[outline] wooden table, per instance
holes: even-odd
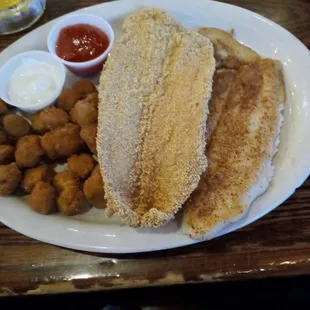
[[[90,291],[121,288],[204,282],[205,281],[225,281],[235,279],[245,279],[306,274],[310,274],[310,181],[308,180],[287,202],[255,223],[235,232],[215,240],[187,247],[148,254],[132,255],[115,255],[93,254],[69,250],[39,242],[24,236],[0,224],[0,295],[29,294],[37,294]],[[305,45],[310,46],[310,2],[306,0],[270,0],[263,4],[261,0],[232,0],[231,3],[253,10],[271,19],[285,27],[301,40]],[[48,9],[37,26],[64,14],[80,8],[102,2],[94,0],[48,0]],[[0,51],[23,35],[23,34],[0,37]]]

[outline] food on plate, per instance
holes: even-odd
[[[31,124],[21,115],[7,114],[9,106],[0,99],[0,115],[3,119],[3,125],[0,129],[0,195],[18,194],[17,189],[29,194],[28,203],[33,210],[41,214],[51,214],[58,210],[65,216],[82,214],[88,207],[88,203],[98,209],[105,209],[108,216],[115,214],[131,227],[159,227],[170,221],[183,205],[183,231],[194,239],[212,238],[223,228],[244,216],[254,200],[268,189],[273,173],[272,160],[277,151],[285,96],[285,88],[281,64],[275,60],[262,58],[254,51],[235,40],[233,34],[217,28],[186,29],[166,13],[158,9],[143,9],[126,18],[123,25],[124,36],[115,43],[102,71],[98,88],[91,81],[81,80],[64,89],[53,107],[46,108],[31,116]],[[14,72],[9,89],[11,99],[21,104],[21,97],[26,97],[26,103],[35,103],[49,97],[58,84],[57,72],[44,64],[28,59]],[[90,25],[79,24],[61,29],[56,54],[67,61],[79,62],[95,58],[110,44],[107,36],[106,47],[100,41],[101,31]],[[83,46],[72,41],[73,34],[81,36],[86,27],[94,36]],[[40,81],[43,88],[37,91]]]
[[[37,135],[27,135],[22,137],[17,141],[15,153],[15,157],[17,165],[21,168],[31,168],[37,166],[40,162],[41,159],[44,154],[44,150],[41,146],[41,137]]]
[[[85,98],[78,101],[71,110],[70,113],[70,118],[73,123],[77,123],[80,127],[87,125],[95,123],[97,123],[98,113],[98,94],[96,93],[91,93],[93,94],[88,94]]]
[[[39,104],[46,101],[51,100],[61,85],[61,78],[62,74],[60,70],[56,65],[42,61],[29,57],[23,56],[21,63],[12,74],[9,84],[8,91],[8,95],[11,102],[18,105],[22,105],[26,104],[30,105]]]
[[[85,80],[81,80],[74,83],[71,88],[66,88],[64,89],[59,97],[56,102],[56,106],[66,111],[66,112],[70,112],[70,111],[78,101],[84,98],[89,94],[98,92],[95,86],[91,81]]]
[[[0,145],[0,165],[8,164],[14,161],[15,158],[14,157],[15,148],[13,146],[9,145]]]
[[[8,111],[8,107],[6,102],[1,99],[0,100],[0,115],[5,115]]]
[[[84,179],[88,177],[91,173],[96,163],[94,159],[91,155],[87,154],[82,154],[76,155],[77,154],[73,155],[67,159],[69,169],[73,172],[77,174],[79,178]]]
[[[209,115],[207,121],[207,135],[206,140],[208,144],[208,142],[211,136],[219,121],[228,99],[229,91],[233,81],[236,71],[232,69],[220,69],[215,72],[214,76],[212,94],[209,104]]]
[[[16,138],[18,138],[26,135],[30,132],[31,126],[27,120],[23,117],[21,115],[13,114],[8,114],[10,115],[6,115],[3,119],[3,125],[6,132],[12,136]]]
[[[101,30],[94,26],[89,24],[82,23],[80,24],[70,25],[60,30],[58,38],[56,42],[56,55],[66,61],[73,62],[84,62],[92,60],[96,58],[105,52],[109,45],[109,39],[107,35]]]
[[[68,157],[82,150],[84,146],[84,143],[80,136],[80,127],[71,123],[69,123],[64,126],[57,128],[44,134],[41,143],[43,148],[49,158],[54,160],[57,159]]]
[[[86,198],[89,202],[90,204],[99,209],[103,209],[107,206],[106,205],[104,190],[104,185],[103,183],[99,165],[97,165],[93,171],[91,175],[85,182],[83,187],[83,191]]]
[[[213,133],[206,153],[209,161],[209,168],[201,178],[199,185],[185,205],[183,220],[183,228],[192,238],[211,238],[222,228],[242,217],[246,212],[253,201],[267,189],[273,174],[274,168],[271,161],[277,150],[279,139],[279,134],[282,122],[282,112],[285,101],[285,89],[281,64],[277,60],[265,59],[241,67],[235,75],[229,93],[229,97],[221,118]]]
[[[67,188],[74,187],[80,187],[80,182],[77,174],[72,171],[68,170],[61,171],[63,172],[58,173],[54,176],[53,183],[53,184],[59,193]]]
[[[214,48],[214,55],[217,62],[217,66],[229,69],[238,69],[242,65],[247,64],[254,61],[259,61],[260,57],[257,53],[248,47],[240,43],[233,38],[233,34],[217,28],[199,28],[199,33],[209,38],[213,44]]]
[[[40,112],[33,114],[31,118],[31,125],[33,130],[38,133],[42,134],[47,131],[47,130],[44,124],[41,119],[40,114]]]
[[[39,183],[36,183],[28,198],[28,203],[29,205],[34,211],[44,215],[50,214],[55,212],[56,210],[56,191],[54,187],[49,183],[41,181],[37,182]]]
[[[43,182],[50,183],[53,179],[55,173],[53,165],[43,164],[39,166],[34,168],[30,168],[25,171],[23,180],[21,184],[21,188],[27,193],[30,193],[36,184],[41,181]]]
[[[92,124],[86,125],[81,128],[80,135],[84,142],[85,142],[92,153],[96,154],[96,143],[97,127],[97,123],[95,124],[96,123]]]
[[[43,128],[47,130],[52,130],[57,128],[63,126],[69,122],[69,116],[63,109],[52,107],[44,109],[38,115],[39,121],[38,119],[38,124],[42,125],[41,130],[41,132]]]
[[[208,103],[211,93],[213,75],[215,67],[212,44],[207,38],[194,31],[187,31],[163,11],[156,9],[145,9],[128,17],[123,24],[125,34],[114,46],[102,73],[98,90],[100,99],[97,141],[98,158],[102,172],[107,202],[107,213],[120,215],[124,222],[132,226],[151,227],[158,227],[170,221],[198,184],[201,175],[208,165],[204,152]]]
[[[86,200],[84,195],[82,191],[80,189],[76,188],[68,188],[61,192],[58,198],[57,199],[57,206],[59,211],[65,215],[69,216],[76,215],[82,213],[85,208],[86,204]]]
[[[7,134],[4,130],[0,129],[0,145],[2,145],[10,142],[10,140]]]
[[[10,163],[12,164],[4,165],[0,165],[0,196],[6,196],[11,194],[15,191],[22,179],[22,173],[21,171],[16,164],[17,163]]]
[[[85,97],[89,94],[97,92],[97,90],[95,86],[91,81],[87,80],[79,80],[72,85],[72,90],[79,94],[79,99],[81,99]]]
[[[54,178],[53,183],[59,194],[59,196],[57,200],[57,204],[58,210],[62,213],[66,215],[74,215],[78,214],[82,212],[85,206],[86,202],[85,196],[80,188],[80,183],[78,177],[74,172],[65,170],[57,174]]]
[[[64,88],[62,92],[58,98],[56,102],[56,107],[60,108],[66,111],[66,112],[70,112],[71,109],[80,98],[80,94],[78,91],[74,90],[71,88]]]

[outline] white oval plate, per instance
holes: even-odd
[[[310,128],[309,114],[310,110],[310,55],[306,47],[291,34],[281,27],[263,17],[244,9],[222,3],[203,0],[136,0],[132,1],[120,1],[97,5],[81,10],[100,16],[110,21],[118,38],[121,33],[121,25],[125,16],[142,7],[159,7],[165,9],[173,16],[187,27],[208,26],[216,27],[228,30],[234,28],[237,39],[255,50],[262,55],[282,61],[284,67],[287,96],[284,125],[281,134],[280,149],[274,161],[276,169],[273,181],[267,192],[256,200],[244,218],[221,231],[218,235],[222,235],[242,227],[258,219],[275,208],[291,195],[303,182],[308,177],[310,169],[310,142],[309,138]],[[107,219],[103,211],[94,209],[83,215],[72,217],[65,217],[61,215],[43,216],[32,211],[20,198],[0,198],[0,219],[4,224],[21,233],[36,239],[61,246],[75,249],[98,252],[122,253],[150,251],[171,248],[191,244],[195,242],[181,232],[178,219],[159,229],[135,229],[122,225],[118,219]],[[0,55],[0,65],[17,53],[33,49],[47,50],[46,45],[46,37],[55,20],[26,35],[6,49]],[[71,84],[75,78],[69,74],[67,83]]]

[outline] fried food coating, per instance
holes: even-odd
[[[0,145],[0,164],[8,164],[14,161],[14,156],[15,148],[13,146],[9,145]]]
[[[0,145],[2,145],[10,142],[8,141],[10,140],[6,132],[5,131],[0,129]]]
[[[108,58],[101,75],[98,90],[100,95],[97,142],[98,161],[104,173],[103,178],[107,202],[107,214],[118,214],[129,226],[156,227],[166,224],[181,207],[198,184],[201,173],[207,168],[207,160],[205,154],[205,140],[208,103],[212,90],[212,82],[215,65],[213,54],[213,47],[210,41],[194,31],[188,31],[161,10],[153,9],[143,9],[125,19],[123,27],[125,33],[113,47],[113,52]]]
[[[239,69],[243,65],[259,60],[260,56],[253,50],[243,44],[239,42],[233,37],[234,31],[228,32],[221,29],[215,28],[200,28],[197,29],[200,34],[210,39],[213,45],[214,49],[214,56],[217,63],[217,67],[229,69]]]
[[[68,188],[61,192],[57,200],[57,206],[59,211],[65,215],[69,215],[68,216],[80,214],[83,210],[86,204],[86,200],[84,195],[82,191],[80,189],[76,188]]]
[[[77,174],[79,178],[84,179],[88,177],[91,173],[96,163],[94,159],[91,155],[87,154],[81,154],[79,155],[73,155],[69,158],[67,159],[68,165],[70,170]]]
[[[42,138],[42,146],[48,157],[52,159],[56,159],[68,157],[80,151],[84,147],[84,143],[80,135],[80,127],[71,123],[69,123],[64,126],[57,128],[44,134]]]
[[[97,124],[93,123],[95,124],[90,124],[82,127],[81,132],[80,130],[80,135],[83,140],[87,145],[91,152],[95,154],[97,153],[96,146],[97,127]]]
[[[25,171],[23,180],[21,184],[21,188],[27,193],[30,193],[38,182],[42,181],[43,182],[50,183],[53,179],[55,172],[52,165],[44,164],[41,165],[37,167],[28,169]]]
[[[0,165],[0,196],[6,196],[12,194],[16,189],[22,179],[22,173],[15,162],[10,164],[6,165]]]
[[[39,132],[44,132],[48,130],[52,130],[57,128],[63,126],[68,123],[69,119],[69,117],[67,113],[62,109],[53,107],[51,107],[41,111],[41,112],[33,117],[34,120],[33,129]]]
[[[99,165],[97,165],[93,171],[91,175],[85,182],[83,187],[83,191],[86,198],[89,202],[90,204],[99,209],[102,209],[106,207],[106,205],[104,196],[104,185],[103,183]]]
[[[56,107],[64,110],[67,112],[69,112],[80,98],[80,96],[79,92],[76,91],[71,88],[64,88],[62,92],[58,98],[56,102]]]
[[[54,177],[53,183],[59,194],[57,201],[58,210],[62,213],[66,215],[75,215],[80,213],[83,209],[85,205],[86,201],[85,197],[83,193],[80,188],[80,183],[77,174],[71,171],[66,170],[59,173]]]
[[[97,90],[95,86],[91,81],[87,80],[81,80],[76,82],[71,86],[72,90],[79,94],[79,99],[81,99],[88,95],[88,94],[97,92]]]
[[[0,115],[5,115],[8,111],[8,107],[6,102],[1,99],[0,100]]]
[[[43,134],[43,133],[47,131],[47,130],[44,125],[40,116],[40,112],[32,115],[31,120],[31,124],[32,128],[35,132]]]
[[[53,186],[47,182],[39,181],[34,187],[29,197],[28,198],[28,203],[31,208],[38,213],[46,215],[52,213],[57,210],[56,209],[56,192]]]
[[[68,188],[72,188],[70,187],[76,188],[80,188],[80,183],[77,174],[72,171],[66,170],[56,174],[54,177],[53,182],[54,187],[56,188],[58,192],[61,192]]]
[[[220,118],[212,134],[210,142],[206,150],[206,154],[209,162],[208,170],[202,175],[198,186],[184,206],[183,215],[183,230],[191,237],[197,239],[209,239],[214,237],[217,233],[243,217],[255,199],[266,191],[272,178],[274,171],[272,160],[277,150],[279,141],[278,137],[283,119],[282,113],[286,99],[285,86],[281,62],[267,58],[244,66],[237,71],[230,87],[229,94]]]
[[[9,114],[11,115],[6,115],[3,120],[3,123],[5,131],[11,135],[18,138],[26,135],[30,132],[31,126],[27,120],[23,117],[21,115],[13,114]]]
[[[17,141],[15,155],[15,157],[17,165],[21,168],[30,168],[34,167],[38,165],[41,159],[44,154],[44,150],[41,146],[41,140],[40,136],[36,135],[27,135],[22,137]]]
[[[44,125],[47,129],[52,130],[58,127],[64,126],[64,125],[68,123],[69,119],[69,115],[64,110],[59,108],[51,107],[40,112],[40,116],[42,121]]]
[[[93,93],[88,95],[83,99],[78,101],[72,109],[71,108],[70,114],[70,118],[73,123],[76,123],[82,127],[83,126],[94,123],[97,123],[98,113],[98,95],[97,93]]]

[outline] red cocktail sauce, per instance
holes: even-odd
[[[67,61],[72,62],[85,62],[96,58],[102,54],[108,48],[109,44],[109,39],[105,33],[99,29],[91,25],[87,24],[77,24],[75,25],[67,26],[60,31],[59,36],[56,43],[56,52],[57,56]]]

